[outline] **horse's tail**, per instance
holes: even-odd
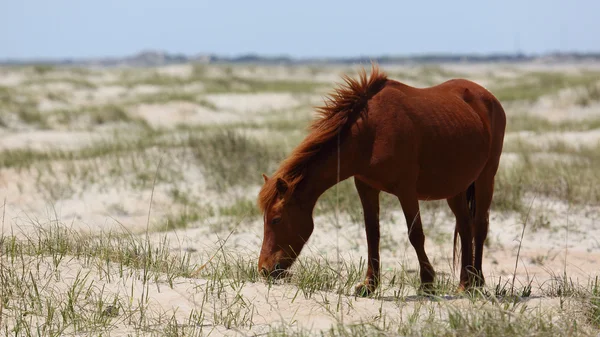
[[[474,218],[476,210],[475,195],[475,183],[473,182],[468,188],[466,192],[466,197],[471,217],[472,218]]]
[[[469,210],[470,215],[472,220],[474,218],[476,210],[475,195],[475,184],[474,182],[466,189],[466,199]],[[456,257],[458,249],[457,244],[458,231],[458,227],[459,223],[457,221],[454,233],[453,246],[453,267],[456,268]]]

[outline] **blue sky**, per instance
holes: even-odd
[[[277,1],[175,0],[163,1],[141,0],[0,0],[0,58],[38,58],[122,56],[149,49],[188,54],[215,53],[229,56],[250,53],[299,57],[316,56],[347,56],[406,55],[435,52],[462,53],[514,52],[518,48],[525,53],[541,53],[551,51],[600,51],[600,0],[558,1],[554,0],[450,1]]]

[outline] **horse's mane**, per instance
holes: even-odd
[[[315,108],[319,117],[313,121],[309,127],[310,132],[307,136],[292,152],[288,158],[283,161],[278,169],[273,175],[263,186],[259,193],[258,204],[262,212],[277,198],[276,181],[278,177],[285,180],[292,191],[304,177],[306,166],[325,145],[332,141],[353,118],[364,110],[369,99],[382,89],[387,80],[387,75],[379,70],[378,65],[372,64],[372,70],[369,79],[364,68],[359,71],[359,79],[353,79],[346,75],[341,76],[345,83],[337,88],[326,98],[324,106]]]

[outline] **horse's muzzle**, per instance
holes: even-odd
[[[287,277],[289,274],[286,270],[280,263],[275,263],[270,270],[264,266],[260,267],[259,271],[262,277],[269,278],[278,279]]]

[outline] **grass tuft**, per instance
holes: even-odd
[[[192,150],[195,157],[206,170],[212,185],[221,188],[236,186],[247,186],[260,184],[262,180],[260,172],[271,172],[283,157],[282,152],[252,138],[231,130],[220,130],[208,136],[196,137],[192,135],[189,140],[188,145]]]
[[[491,89],[494,94],[501,102],[518,101],[535,101],[545,95],[554,94],[563,89],[571,87],[586,86],[596,82],[599,77],[598,73],[592,72],[586,72],[585,74],[575,75],[557,72],[528,72],[515,80],[513,83],[499,86]]]

